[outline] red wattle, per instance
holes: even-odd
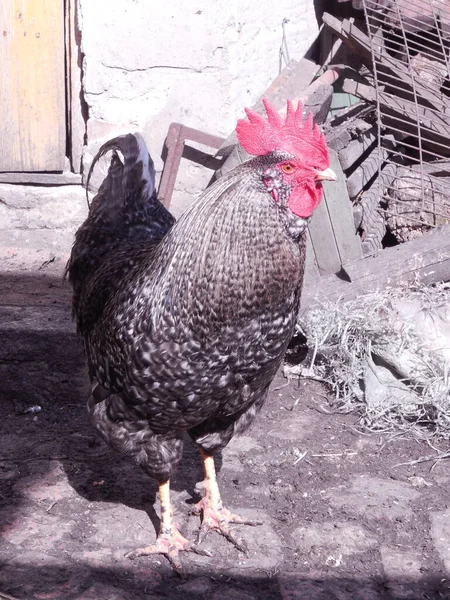
[[[293,190],[289,199],[288,205],[291,211],[297,216],[304,218],[310,217],[319,204],[322,198],[323,192],[322,188],[308,188],[304,188],[296,190]]]

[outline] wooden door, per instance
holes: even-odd
[[[0,172],[60,171],[64,169],[66,150],[65,78],[64,33],[64,0],[0,0]]]

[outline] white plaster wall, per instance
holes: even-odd
[[[17,249],[12,252],[13,257],[17,252],[21,257],[26,250],[51,251],[64,262],[70,252],[75,232],[87,216],[87,206],[84,188],[76,185],[58,186],[40,186],[5,184],[0,184],[0,254],[2,249]],[[5,265],[0,264],[0,270],[4,270]]]
[[[79,0],[79,25],[82,35],[84,94],[89,107],[88,138],[90,144],[97,139],[104,139],[122,131],[140,130],[144,135],[158,171],[162,166],[160,155],[169,124],[174,121],[225,137],[232,131],[245,106],[251,106],[280,72],[280,50],[284,34],[289,56],[284,53],[281,68],[285,66],[287,58],[301,58],[316,36],[318,30],[312,0],[174,0],[167,2],[152,0]],[[192,164],[183,163],[172,207],[179,213],[186,197],[197,194],[206,184],[211,174]],[[91,145],[91,155],[99,144]]]

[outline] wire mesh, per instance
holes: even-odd
[[[450,29],[450,3],[443,0],[364,0],[363,4],[372,61],[378,131],[378,156],[377,209],[384,214],[385,224],[400,242],[417,237],[431,228],[450,221],[450,88],[449,69]],[[392,140],[393,135],[394,146],[386,144],[386,140]]]

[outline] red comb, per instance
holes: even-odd
[[[295,110],[292,101],[288,100],[286,117],[283,119],[268,100],[262,99],[267,116],[266,118],[248,109],[246,111],[248,120],[244,119],[239,120],[236,129],[238,138],[240,143],[248,153],[257,156],[265,155],[277,150],[285,151],[294,155],[305,149],[305,145],[311,144],[327,154],[325,140],[317,125],[313,125],[313,116],[311,112],[303,121],[303,106],[300,101]]]

